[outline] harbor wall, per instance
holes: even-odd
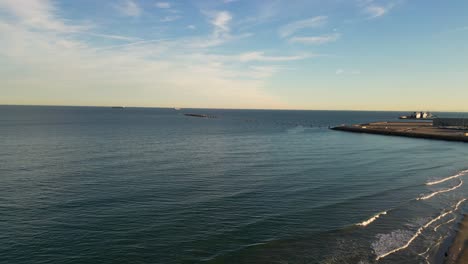
[[[436,127],[464,127],[464,128],[468,127],[468,118],[435,118],[433,121],[433,126]]]

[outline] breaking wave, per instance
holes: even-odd
[[[365,226],[367,226],[376,220],[383,215],[386,215],[387,213],[387,211],[382,211],[384,212],[381,212],[375,215],[369,219],[360,223],[357,224],[357,226],[367,227]]]
[[[434,185],[442,183],[448,181],[452,179],[458,178],[462,176],[463,176],[468,173],[468,170],[464,170],[452,176],[447,177],[442,179],[433,181],[426,183],[426,185]]]
[[[446,222],[440,224],[434,228],[434,232],[435,231],[439,230],[437,229],[444,225],[446,225],[456,220],[457,218],[455,215],[454,217]]]
[[[431,194],[418,198],[416,199],[419,200],[426,200],[431,198],[439,194],[449,192],[457,189],[463,185],[463,181],[461,179],[460,182],[458,185],[448,189],[445,189],[431,193]]]
[[[435,218],[434,218],[419,228],[413,236],[411,236],[407,242],[399,247],[389,251],[381,253],[380,250],[375,250],[378,255],[375,260],[379,260],[399,251],[400,251],[409,247],[414,240],[422,234],[422,232],[434,223],[443,218],[447,215],[457,211],[460,205],[468,199],[466,197],[458,202],[457,203],[453,208],[452,210],[441,213],[440,215]],[[380,235],[380,240],[385,239],[385,235]],[[379,243],[373,243],[374,246],[378,244]]]

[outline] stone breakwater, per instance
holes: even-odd
[[[463,130],[434,127],[431,122],[377,122],[373,123],[350,125],[343,125],[330,128],[333,130],[350,132],[376,134],[392,136],[396,136],[428,139],[452,141],[468,142],[468,132]]]

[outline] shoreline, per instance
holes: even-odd
[[[445,259],[444,263],[449,264],[461,264],[468,263],[468,246],[467,248],[468,240],[468,214],[465,214],[462,220],[458,226],[458,230],[453,241],[449,247],[448,251],[445,254]]]

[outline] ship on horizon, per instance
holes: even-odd
[[[434,119],[436,116],[429,112],[414,112],[414,113],[408,116],[404,115],[399,117],[399,119],[415,119],[430,120]]]

